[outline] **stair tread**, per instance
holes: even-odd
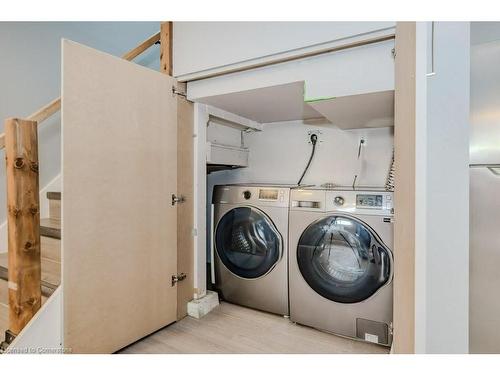
[[[49,200],[61,200],[61,192],[47,192],[47,195],[46,195]]]
[[[56,238],[41,236],[41,256],[50,260],[56,261],[57,262],[61,262],[61,240]]]
[[[6,280],[0,279],[0,304],[8,305],[8,284]],[[2,339],[1,334],[1,330],[0,333],[0,342]]]
[[[0,341],[3,341],[5,332],[9,327],[9,310],[8,306],[2,303],[0,303],[0,332],[1,338],[0,336]],[[6,283],[5,280],[4,283]]]
[[[47,287],[55,290],[60,284],[61,276],[61,266],[60,262],[59,262],[42,257],[41,259],[42,273],[42,281]],[[4,273],[8,270],[8,253],[0,253],[0,269],[3,269]]]
[[[40,220],[40,235],[43,236],[55,238],[60,239],[61,237],[61,220],[52,218],[44,218]]]

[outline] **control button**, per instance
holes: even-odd
[[[340,206],[342,206],[343,205],[345,201],[343,197],[339,196],[338,196],[334,198],[334,201],[335,205]]]
[[[243,192],[243,195],[246,200],[250,199],[251,197],[251,192],[247,190]]]

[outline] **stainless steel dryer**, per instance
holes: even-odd
[[[369,191],[301,189],[291,191],[290,225],[289,230],[289,264],[290,320],[340,335],[359,339],[390,346],[392,342],[393,295],[393,257],[391,249],[393,244],[393,194],[385,191]]]
[[[213,220],[214,226],[212,242],[212,252],[214,257],[212,261],[216,287],[226,301],[282,315],[288,315],[288,262],[287,245],[289,202],[291,186],[273,185],[222,185],[214,187],[213,200]]]

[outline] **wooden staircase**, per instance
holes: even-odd
[[[42,305],[60,284],[61,276],[61,193],[57,192],[50,192],[46,194],[49,201],[49,217],[40,220],[42,285]],[[9,320],[8,297],[8,253],[4,252],[0,254],[0,336],[8,329]],[[0,340],[4,337],[0,337]]]

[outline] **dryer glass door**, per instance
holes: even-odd
[[[258,209],[249,207],[240,207],[229,210],[220,220],[215,231],[215,245],[217,253],[223,264],[234,274],[240,277],[249,279],[261,277],[269,272],[281,258],[282,248],[282,241],[281,236],[268,216]]]
[[[311,224],[303,233],[299,241],[297,252],[297,261],[301,274],[312,289],[322,296],[333,301],[343,303],[353,303],[360,302],[370,297],[380,288],[388,282],[391,276],[392,255],[371,228],[364,223],[352,217],[338,215],[321,219]]]

